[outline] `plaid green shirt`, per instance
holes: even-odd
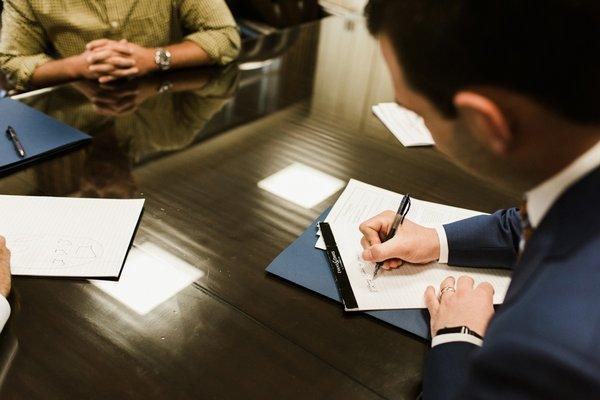
[[[83,52],[87,43],[95,39],[106,38],[117,40],[124,39],[146,47],[160,47],[186,40],[194,41],[207,52],[216,63],[225,64],[231,61],[238,55],[240,47],[240,37],[234,20],[224,0],[11,0],[5,0],[0,39],[0,68],[15,87],[20,90],[26,89],[34,70],[40,65],[53,59],[69,57]]]

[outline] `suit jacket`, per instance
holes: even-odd
[[[492,319],[481,348],[465,342],[453,342],[433,347],[427,357],[424,375],[424,399],[532,399],[600,398],[600,307],[597,303],[600,296],[600,167],[573,185],[555,202],[531,237],[519,262],[516,259],[520,237],[520,219],[517,210],[512,209],[453,223],[445,226],[449,247],[449,263],[456,265],[490,265],[513,268],[512,281],[503,304]]]

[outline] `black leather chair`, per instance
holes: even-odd
[[[317,0],[226,0],[235,17],[239,20],[246,20],[269,26],[275,28],[284,28],[294,26],[306,22],[318,19],[322,16],[322,11]]]

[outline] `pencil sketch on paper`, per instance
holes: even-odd
[[[89,238],[60,236],[51,234],[41,235],[23,235],[13,235],[7,244],[11,250],[15,264],[27,269],[66,268],[79,267],[98,260],[102,257],[104,248],[101,243]]]

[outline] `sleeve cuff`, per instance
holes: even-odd
[[[448,264],[449,250],[448,242],[445,230],[445,228],[441,225],[435,227],[439,240],[440,254],[438,262],[444,264]]]
[[[472,335],[464,333],[446,333],[448,334],[443,334],[433,337],[431,345],[432,348],[439,345],[452,342],[467,342],[481,347],[484,341]]]
[[[0,332],[3,329],[9,317],[11,312],[11,308],[9,303],[7,299],[1,295],[0,296]]]
[[[185,40],[192,41],[202,48],[211,58],[216,64],[225,65],[231,62],[239,55],[240,47],[240,37],[236,27],[232,27],[227,31],[210,31],[210,30],[193,33],[185,37]]]
[[[31,78],[36,68],[41,65],[53,60],[53,58],[46,54],[36,54],[38,55],[18,56],[12,56],[9,58],[2,54],[2,60],[3,64],[1,68],[8,80],[10,85],[19,91],[23,91],[28,89]]]

